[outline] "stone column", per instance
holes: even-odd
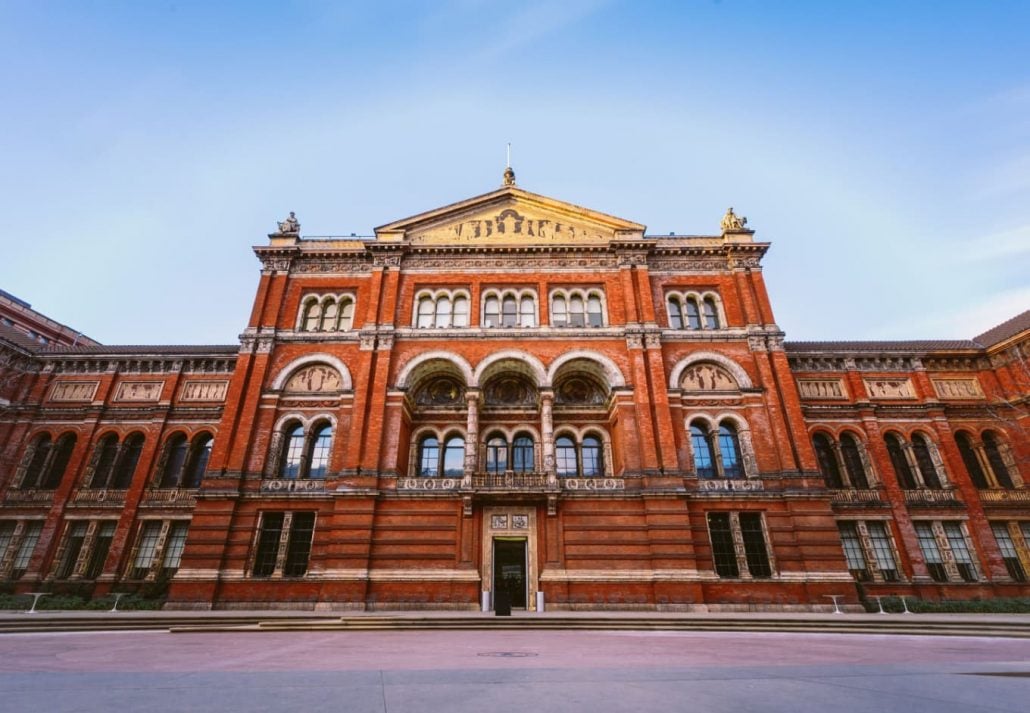
[[[467,404],[467,433],[465,451],[464,476],[462,486],[466,488],[472,486],[472,477],[478,470],[478,453],[479,447],[478,424],[478,405],[479,395],[478,391],[468,391],[465,396]]]
[[[556,486],[557,482],[553,430],[553,392],[547,390],[540,393],[541,403],[541,429],[543,464],[543,469],[547,476],[548,486]]]

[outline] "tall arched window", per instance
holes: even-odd
[[[740,447],[736,429],[732,424],[724,423],[719,427],[719,446],[722,463],[723,477],[730,478],[737,478],[743,476],[743,470]]]
[[[844,487],[837,461],[833,450],[830,438],[825,433],[816,433],[813,437],[813,444],[820,469],[826,482],[827,487],[837,489]]]
[[[846,433],[841,435],[840,442],[841,452],[847,473],[853,487],[857,488],[866,489],[870,487],[857,441],[853,435]]]
[[[451,300],[447,297],[441,297],[436,300],[435,328],[445,328],[450,326],[451,314]]]
[[[93,489],[103,489],[108,487],[118,453],[118,438],[113,434],[108,434],[97,445],[94,473],[89,487]]]
[[[690,428],[692,449],[693,451],[695,470],[698,478],[716,478],[716,471],[712,455],[712,450],[707,429],[693,424]]]
[[[438,475],[440,464],[440,446],[439,441],[434,435],[430,435],[423,438],[419,445],[419,473],[421,477],[432,477]]]
[[[500,326],[500,300],[495,296],[490,296],[485,300],[484,313],[484,327],[496,327]]]
[[[583,298],[578,295],[573,295],[569,301],[569,315],[568,322],[571,327],[581,327],[585,326],[585,311]]]
[[[323,300],[322,311],[322,317],[320,327],[321,331],[335,331],[337,326],[338,308],[338,304],[335,298],[330,297]]]
[[[715,303],[714,298],[710,297],[705,297],[703,301],[703,308],[706,328],[711,329],[718,329],[719,325],[718,314]]]
[[[507,468],[508,454],[507,442],[502,436],[496,435],[488,439],[486,447],[486,466],[487,472],[495,474],[504,472]]]
[[[320,323],[320,311],[317,299],[312,299],[306,302],[303,315],[302,326],[303,331],[317,331]]]
[[[351,329],[353,324],[354,304],[354,300],[349,298],[344,298],[341,303],[341,307],[339,321],[339,330],[343,331]]]
[[[517,326],[518,318],[518,307],[516,299],[513,295],[506,295],[502,301],[502,318],[501,323],[503,327],[513,327]]]
[[[673,329],[682,329],[684,325],[682,313],[682,308],[679,297],[670,296],[667,301],[667,309],[669,317],[670,327]]]
[[[687,325],[689,329],[696,330],[701,328],[700,315],[698,309],[698,305],[693,297],[686,299],[686,305]]]
[[[182,434],[176,434],[167,442],[164,465],[159,483],[159,488],[171,488],[178,487],[183,470],[186,463],[189,447],[186,436]]]
[[[577,456],[575,443],[569,436],[560,436],[555,443],[556,447],[557,475],[561,477],[575,477],[577,474]]]
[[[602,448],[600,439],[592,435],[588,435],[583,440],[581,454],[582,452],[582,475],[585,477],[599,477],[603,475],[604,471],[603,467]]]
[[[36,440],[33,447],[30,460],[21,483],[21,488],[26,489],[33,489],[38,487],[43,475],[44,468],[49,458],[53,445],[50,434],[42,434]]]
[[[417,328],[429,328],[433,326],[433,322],[435,307],[432,298],[425,296],[420,299],[418,303]]]
[[[536,326],[536,315],[535,300],[529,296],[522,296],[520,303],[520,326],[526,328],[531,328]]]
[[[600,297],[594,294],[590,294],[587,299],[587,321],[589,326],[597,328],[603,326],[603,316],[602,303]]]
[[[458,296],[454,298],[453,307],[453,312],[452,325],[455,327],[468,327],[468,321],[469,303],[467,298],[463,296]]]
[[[114,469],[110,487],[116,489],[127,489],[130,485],[142,452],[144,438],[142,434],[136,433],[127,437],[124,443]]]
[[[460,477],[464,471],[465,440],[460,436],[453,436],[447,439],[444,451],[443,468],[443,475],[446,477]]]
[[[77,439],[75,434],[69,433],[59,438],[55,447],[55,452],[50,464],[40,481],[40,487],[44,489],[56,489],[63,478],[71,458]]]
[[[303,426],[297,422],[286,431],[286,436],[283,446],[283,454],[280,472],[280,478],[294,479],[300,476],[303,463],[304,445],[305,436]]]
[[[568,310],[566,300],[564,296],[558,295],[553,298],[552,305],[552,313],[551,320],[552,326],[559,327],[565,327],[568,323]]]
[[[1002,455],[1000,445],[997,437],[993,431],[986,431],[983,435],[984,452],[999,484],[1004,488],[1011,489],[1014,487],[1013,480],[1009,472],[1009,469]]]
[[[182,488],[195,488],[199,487],[207,468],[213,444],[213,437],[205,432],[194,437],[190,450],[190,455],[183,473]]]
[[[512,469],[518,473],[526,473],[534,471],[535,467],[534,448],[534,442],[531,436],[523,434],[515,437],[513,445],[512,462]]]
[[[885,436],[885,440],[889,455],[899,486],[903,489],[915,489],[917,485],[914,475],[905,456],[902,443],[900,438],[897,434],[890,433]]]
[[[322,423],[313,430],[310,448],[310,454],[307,477],[314,479],[324,478],[328,469],[333,432],[332,424],[328,423]]]
[[[942,489],[942,484],[935,465],[931,456],[928,443],[926,439],[923,435],[917,433],[912,436],[912,449],[921,475],[926,487],[933,489]]]
[[[956,440],[962,460],[971,480],[978,489],[989,489],[989,484],[987,478],[982,468],[972,445],[969,435],[963,431],[956,434]]]

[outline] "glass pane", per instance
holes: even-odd
[[[859,536],[853,523],[842,522],[838,524],[843,547],[849,569],[854,573],[865,573],[867,568],[864,554]]]
[[[585,318],[584,303],[582,298],[578,296],[572,296],[569,301],[569,309],[568,322],[571,327],[581,327],[585,325]]]
[[[743,470],[740,459],[740,451],[739,444],[736,432],[728,426],[721,426],[719,430],[719,445],[723,468],[723,475],[727,478],[734,478],[743,476]]]
[[[697,304],[693,298],[688,298],[686,301],[686,307],[688,326],[691,329],[700,329],[700,316],[698,310]]]
[[[22,488],[31,489],[38,487],[44,466],[52,448],[52,443],[49,435],[44,435],[37,440],[32,457],[22,482]]]
[[[712,478],[716,476],[711,450],[706,433],[696,426],[690,426],[692,448],[694,457],[694,463],[697,477],[702,478]]]
[[[534,450],[534,444],[532,439],[526,436],[520,436],[515,439],[513,450],[513,471],[523,473],[531,472],[535,470]]]
[[[885,438],[889,456],[897,478],[900,487],[904,489],[916,489],[916,481],[906,458],[903,452],[900,440],[895,434],[888,434]]]
[[[984,449],[989,463],[999,483],[1003,488],[1012,489],[1014,485],[1010,475],[1009,470],[1001,454],[1000,448],[996,436],[989,431],[984,433],[983,437]]]
[[[704,314],[706,326],[709,329],[717,329],[719,325],[716,307],[712,298],[705,298],[703,302]]]
[[[961,432],[956,435],[956,440],[963,462],[971,480],[978,489],[988,489],[988,481],[984,472],[974,451],[968,434]]]
[[[115,464],[118,442],[116,437],[112,435],[104,438],[99,445],[100,450],[100,454],[90,487],[97,489],[102,489],[107,487]]]
[[[322,306],[322,317],[320,327],[320,331],[335,331],[337,325],[336,323],[338,312],[338,306],[336,300],[326,300]]]
[[[143,437],[137,434],[129,436],[126,441],[122,452],[117,462],[110,487],[117,489],[125,489],[129,487],[135,472],[141,454],[144,441]]]
[[[536,327],[536,315],[535,302],[532,297],[524,297],[521,299],[520,326],[525,327]]]
[[[280,470],[280,477],[290,479],[299,477],[303,460],[304,436],[303,427],[297,424],[288,431],[286,440],[284,444],[284,451],[282,463]]]
[[[169,533],[166,542],[162,567],[165,571],[177,570],[180,565],[182,552],[183,552],[188,528],[188,522],[173,522],[170,526]]]
[[[188,451],[188,444],[184,436],[180,435],[173,438],[168,446],[169,450],[167,458],[160,483],[160,488],[174,488],[179,486],[179,478],[184,467]]]
[[[716,573],[721,577],[728,577],[735,578],[739,576],[739,571],[730,523],[730,517],[728,513],[708,513],[708,521],[709,531],[712,547],[712,554]]]
[[[424,297],[419,300],[417,328],[428,328],[433,325],[434,307],[433,301],[428,297]]]
[[[557,327],[566,326],[567,322],[567,309],[565,297],[558,296],[553,299],[552,306],[552,315],[551,319],[552,325]]]
[[[453,437],[447,441],[445,450],[443,474],[448,477],[459,477],[463,475],[464,469],[464,464],[465,444],[463,439],[459,437]]]
[[[308,567],[315,517],[314,512],[295,512],[293,514],[283,571],[283,576],[301,576],[305,574]]]
[[[878,568],[887,581],[895,581],[897,577],[897,569],[891,544],[885,525],[879,522],[868,522],[867,527]]]
[[[205,474],[211,453],[214,439],[210,436],[201,436],[195,440],[193,457],[183,482],[183,487],[190,488],[198,488]]]
[[[17,577],[27,569],[30,563],[31,557],[41,534],[43,523],[39,521],[33,521],[25,526],[22,541],[17,553],[13,567],[14,572],[13,576]]]
[[[451,308],[451,300],[447,297],[441,297],[437,300],[436,307],[436,313],[435,328],[445,328],[450,326]]]
[[[565,477],[575,477],[577,474],[577,457],[575,444],[569,437],[559,437],[556,442],[557,475]]]
[[[352,326],[353,322],[354,302],[350,299],[345,299],[342,303],[339,325],[340,330],[349,330]]]
[[[772,573],[767,550],[761,517],[760,513],[740,513],[739,518],[748,568],[752,577],[759,578],[770,577]]]
[[[588,299],[587,306],[589,327],[599,327],[603,326],[603,319],[602,304],[599,297],[591,295]]]
[[[583,473],[583,477],[597,477],[603,474],[600,440],[592,436],[584,438],[582,449]]]
[[[305,308],[305,314],[303,326],[303,331],[317,331],[320,323],[320,310],[317,302],[311,300]]]
[[[331,449],[332,437],[332,426],[329,424],[323,424],[316,432],[312,446],[311,460],[308,475],[309,478],[324,478],[327,471]]]
[[[484,311],[484,325],[490,327],[496,327],[500,325],[500,303],[497,297],[492,296],[487,298]]]
[[[843,487],[843,484],[837,462],[829,439],[825,434],[817,433],[813,438],[813,444],[816,454],[819,467],[826,482],[827,487],[839,489]]]
[[[274,572],[276,563],[284,519],[284,514],[280,512],[265,512],[262,517],[261,528],[254,562],[253,575],[258,577],[269,576]]]
[[[503,438],[499,437],[490,438],[487,444],[486,455],[486,464],[487,472],[492,473],[500,473],[507,469],[507,443]]]
[[[419,474],[423,477],[428,477],[437,476],[439,469],[439,441],[434,437],[427,437],[421,443],[419,460],[420,458]]]
[[[503,299],[502,310],[502,326],[507,327],[513,327],[517,325],[518,318],[517,311],[517,304],[516,299],[512,296],[507,296]]]
[[[141,569],[143,577],[149,570],[153,560],[162,524],[160,521],[148,521],[143,524],[140,534],[140,538],[133,565],[134,569],[137,570],[136,575]]]
[[[912,447],[920,473],[926,486],[933,489],[940,489],[942,486],[935,466],[930,454],[926,438],[916,433],[912,438]]]
[[[683,329],[683,318],[679,301],[675,299],[669,299],[667,305],[670,324],[670,327],[674,329]]]
[[[868,489],[869,485],[865,471],[865,467],[855,438],[849,434],[843,434],[841,437],[841,450],[848,476],[851,481],[853,487]]]
[[[464,297],[459,297],[454,300],[453,315],[453,327],[464,327],[468,326],[468,300]]]

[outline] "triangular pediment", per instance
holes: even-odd
[[[582,207],[525,191],[514,186],[506,186],[496,191],[397,221],[376,229],[377,239],[387,241],[404,241],[414,244],[455,245],[533,245],[590,243],[603,244],[615,239],[642,238],[646,226]]]

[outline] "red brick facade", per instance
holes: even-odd
[[[788,343],[775,323],[759,265],[767,248],[730,212],[719,235],[652,237],[640,225],[505,186],[500,190],[376,229],[376,239],[301,240],[289,221],[256,252],[263,267],[250,319],[238,347],[33,347],[5,339],[4,388],[11,404],[0,415],[0,577],[20,592],[61,585],[103,592],[167,586],[170,607],[475,608],[502,591],[532,610],[540,593],[548,608],[806,608],[872,594],[911,594],[934,599],[1028,594],[1030,527],[1028,417],[1030,330],[1026,314],[970,342]]]

